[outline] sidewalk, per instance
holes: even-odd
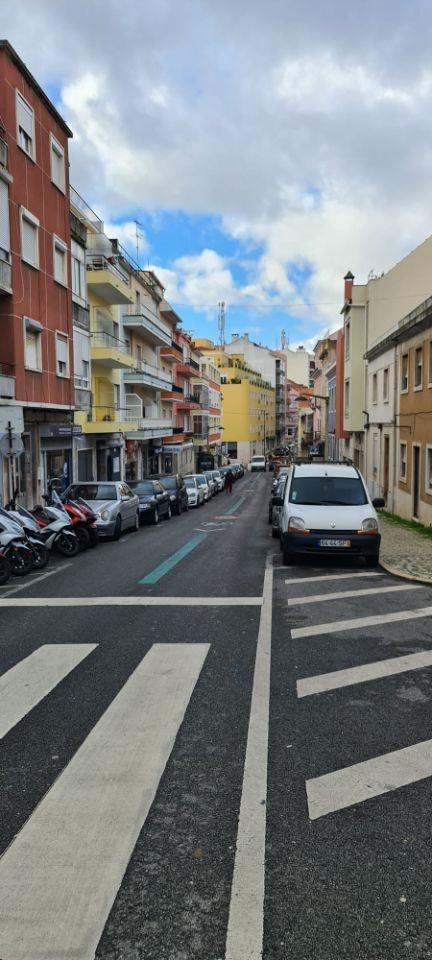
[[[382,536],[380,558],[381,566],[390,573],[411,580],[417,580],[432,584],[432,538],[414,530],[409,527],[380,515],[380,528]]]

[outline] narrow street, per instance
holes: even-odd
[[[0,587],[1,761],[0,957],[5,960],[223,960],[325,960],[431,957],[430,904],[432,885],[430,822],[432,762],[432,589],[359,566],[310,563],[285,568],[267,522],[270,476],[246,474],[229,495],[222,493],[207,506],[88,551],[73,562],[55,559],[45,572]]]

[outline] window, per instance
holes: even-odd
[[[25,368],[35,371],[42,371],[41,352],[41,340],[42,324],[28,317],[24,317],[24,335],[25,357]]]
[[[51,155],[51,178],[53,183],[63,192],[65,192],[65,159],[63,147],[58,142],[51,133],[50,137]]]
[[[350,355],[350,323],[348,322],[345,327],[345,359],[349,359]]]
[[[432,446],[428,445],[426,448],[426,476],[425,481],[426,491],[430,494],[432,494]]]
[[[17,136],[17,141],[22,150],[32,159],[35,160],[35,144],[34,121],[34,111],[28,102],[17,92],[16,97]]]
[[[377,403],[378,395],[378,378],[377,373],[374,373],[372,377],[372,401],[375,405]]]
[[[10,260],[10,243],[9,220],[9,202],[8,183],[4,180],[0,178],[0,258],[9,262]]]
[[[414,383],[415,389],[422,389],[422,381],[423,377],[422,373],[423,359],[423,347],[421,346],[415,350],[414,373]]]
[[[347,417],[349,413],[350,397],[350,381],[346,379],[345,384],[344,398],[345,406],[345,414]]]
[[[69,364],[68,361],[68,338],[66,334],[56,333],[56,371],[58,376],[64,377],[68,377]]]
[[[90,336],[85,332],[74,328],[74,369],[75,387],[83,389],[89,389],[90,385]]]
[[[21,255],[23,260],[34,267],[39,268],[39,249],[38,238],[39,220],[35,217],[25,208],[21,208]]]
[[[403,354],[401,360],[401,392],[407,392],[408,388],[408,354]]]
[[[63,285],[67,286],[67,245],[55,235],[53,237],[53,251],[54,277],[55,281]]]
[[[85,253],[85,249],[73,239],[71,243],[72,271],[72,291],[74,296],[85,302],[86,300],[86,276]]]
[[[400,463],[399,472],[400,480],[406,483],[407,475],[407,443],[400,443],[400,452],[399,459]]]
[[[383,371],[383,398],[384,402],[388,402],[389,398],[389,368],[385,368]]]
[[[430,340],[429,343],[429,359],[428,382],[429,386],[432,386],[432,340]]]

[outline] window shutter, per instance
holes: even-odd
[[[0,179],[0,248],[9,253],[10,251],[9,216],[9,207],[8,184],[2,179]]]
[[[60,364],[60,362],[65,363],[67,368],[68,360],[68,338],[57,334],[57,360]]]
[[[26,330],[26,365],[34,369],[36,369],[38,365],[37,358],[37,336],[39,335],[32,330]]]
[[[17,112],[18,124],[33,141],[33,126],[34,116],[33,111],[22,98],[18,94],[17,101]]]
[[[66,282],[65,281],[65,254],[63,250],[55,244],[54,249],[54,275],[56,280],[62,283]]]
[[[37,228],[24,217],[22,219],[22,254],[23,258],[33,264],[37,264]]]

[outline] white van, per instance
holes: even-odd
[[[378,520],[375,508],[383,507],[386,503],[381,499],[371,500],[364,481],[358,469],[348,464],[321,463],[293,465],[286,484],[284,496],[281,500],[280,533],[284,564],[289,564],[295,555],[313,555],[364,556],[368,566],[375,567],[379,562],[380,537]]]
[[[251,458],[248,467],[249,471],[261,470],[266,471],[266,460],[264,456],[260,455],[256,455]]]

